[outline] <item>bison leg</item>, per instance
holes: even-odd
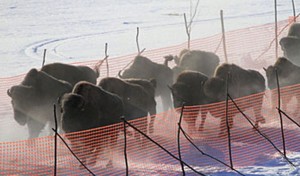
[[[274,110],[276,109],[276,106],[278,106],[278,95],[277,91],[274,91],[274,89],[271,93],[271,109]]]
[[[108,158],[109,160],[107,164],[106,165],[107,168],[112,168],[113,166],[113,154],[116,148],[118,138],[120,127],[116,126],[118,127],[115,127],[115,128],[111,130],[110,139],[109,147]]]
[[[145,134],[147,134],[147,118],[143,118],[145,117],[141,118],[138,122],[137,120],[138,125],[137,123],[136,126],[137,127]],[[143,135],[136,131],[134,131],[134,135],[135,139],[143,145],[143,143],[144,139],[145,139]]]
[[[151,135],[154,131],[154,123],[156,115],[156,105],[153,105],[150,110],[150,117],[151,115],[150,119],[149,128],[149,132]]]
[[[90,153],[91,155],[89,159],[89,165],[93,166],[96,165],[97,160],[100,153],[101,152],[102,152],[104,144],[103,143],[99,138],[95,138],[95,140],[93,139],[92,141],[94,142],[88,145],[90,146],[86,146],[89,147],[89,151],[91,151]]]
[[[154,127],[155,115],[153,117],[152,114],[150,118],[149,129],[149,133],[152,134],[153,134],[154,130]]]
[[[188,129],[189,133],[192,133],[196,131],[195,129],[196,123],[196,121],[197,115],[192,114],[194,115],[187,114],[189,115],[184,115],[183,119],[184,119],[188,126]]]
[[[201,121],[198,131],[203,131],[204,127],[204,125],[208,112],[208,110],[203,108],[201,108]]]
[[[284,111],[288,111],[288,103],[290,102],[294,95],[292,94],[293,95],[288,95],[284,97],[282,97],[282,110]]]
[[[254,114],[256,119],[255,123],[255,127],[257,128],[259,127],[259,123],[265,123],[266,121],[264,117],[262,115],[261,110],[262,112],[263,101],[263,97],[260,97],[261,101],[260,99],[259,104],[260,105],[252,107],[254,108]]]
[[[161,94],[162,105],[163,107],[163,111],[166,111],[172,108],[172,102],[171,93],[169,89],[167,89]],[[167,88],[167,86],[165,87]]]
[[[226,136],[228,128],[227,130],[228,127],[229,127],[230,130],[233,126],[233,116],[229,114],[228,115],[228,124],[229,126],[227,126],[226,116],[221,117],[220,127],[220,131],[219,136],[222,137]]]
[[[298,94],[294,95],[296,96],[296,101],[297,99],[296,105],[296,109],[294,113],[293,112],[293,117],[297,117],[299,115],[300,111],[300,95],[296,95]]]
[[[42,130],[45,126],[45,124],[38,122],[40,121],[34,120],[36,119],[29,118],[27,122],[27,125],[29,133],[29,137],[30,139],[33,138],[37,138]]]

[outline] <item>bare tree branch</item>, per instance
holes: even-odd
[[[185,12],[184,14],[184,19],[186,31],[186,33],[188,37],[188,49],[190,49],[190,42],[192,26],[194,19],[197,13],[199,4],[199,0],[198,0],[194,9],[194,12],[193,9],[193,5],[192,0],[190,0],[190,19],[188,23],[187,20]]]
[[[136,41],[138,53],[138,55],[140,55],[145,51],[145,47],[144,50],[143,48],[141,52],[138,39],[139,35],[139,27],[137,27]]]

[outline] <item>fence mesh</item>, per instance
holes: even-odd
[[[61,134],[62,138],[66,140],[67,144],[71,145],[68,139],[72,139],[72,149],[81,161],[85,157],[87,166],[95,175],[125,175],[126,167],[125,163],[124,150],[125,144],[123,123],[114,125],[67,134]],[[54,154],[55,148],[53,136],[43,136],[36,139],[0,142],[0,175],[52,175],[54,171]],[[229,62],[235,63],[245,68],[254,69],[263,72],[263,68],[275,63],[274,23],[226,32],[226,41],[228,58]],[[211,114],[224,117],[226,112],[226,101],[207,105],[186,107],[183,111],[183,116],[187,115],[196,117],[196,128],[187,128],[189,118],[184,118],[182,124],[183,129],[197,146],[205,153],[212,156],[229,165],[230,161],[228,140],[227,135],[220,138],[219,134],[222,129],[227,129],[226,124],[220,125],[220,119],[212,116]],[[232,162],[235,168],[252,165],[262,164],[271,158],[280,155],[270,142],[261,136],[230,101],[228,114],[234,113],[234,125],[230,132],[231,136]],[[180,174],[182,170],[179,162],[155,144],[144,137],[137,138],[132,128],[127,127],[126,154],[128,158],[129,175],[149,175],[153,174],[160,175]],[[157,114],[153,134],[148,135],[173,155],[178,157],[177,134],[180,108]],[[263,93],[264,99],[262,109],[262,114],[266,119],[266,123],[259,127],[260,132],[266,136],[282,151],[283,147],[282,134],[278,112],[272,104],[276,105],[277,100],[271,98],[271,93],[278,90],[268,90]],[[180,133],[180,148],[182,160],[200,172],[209,174],[209,167],[220,167],[224,169],[228,169],[219,162],[202,154]],[[10,100],[6,94],[6,90],[21,81],[24,75],[19,75],[14,77],[0,78],[0,120],[2,129],[19,128],[14,121]],[[57,175],[84,175],[89,174],[70,152],[62,141],[58,138],[57,149]],[[298,143],[300,139],[300,131],[297,125],[284,118],[284,132],[287,155],[300,151],[300,147]],[[287,87],[281,88],[281,95],[283,99],[292,97],[291,101],[286,104],[283,110],[298,123],[300,122],[296,96],[300,96],[299,84]],[[223,47],[220,45],[222,34],[212,36],[191,41],[191,49],[198,49],[215,52],[224,61]],[[184,43],[179,45],[146,51],[142,54],[159,63],[163,63],[163,56],[179,52],[188,45]],[[257,99],[258,94],[237,99],[236,101],[239,107],[245,109],[244,113],[254,122],[254,114],[253,109],[260,108]],[[116,76],[119,71],[125,68],[135,56],[135,54],[109,59],[109,76]],[[210,110],[202,131],[197,130],[201,119],[198,111],[203,108]],[[291,21],[286,20],[278,22],[279,38],[285,36]],[[110,144],[110,134],[114,131],[118,131],[118,139],[115,145]],[[145,119],[139,119],[134,121],[130,121],[137,129],[141,128]],[[89,62],[75,63],[73,64],[94,66],[98,61],[94,60]],[[106,66],[102,65],[100,79],[107,76]],[[90,149],[95,146],[102,146],[99,151]],[[112,159],[113,167],[109,166]],[[279,48],[279,56],[282,54]]]

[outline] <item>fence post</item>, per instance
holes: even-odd
[[[54,176],[58,175],[57,174],[57,134],[58,126],[57,121],[56,110],[56,106],[55,104],[53,105],[54,109],[54,120],[55,124],[54,131],[55,132],[54,139]]]
[[[283,152],[285,158],[286,156],[286,152],[285,137],[284,133],[283,120],[282,116],[281,111],[278,110],[279,115],[280,119],[281,132],[283,147]],[[280,87],[278,75],[277,69],[275,69],[276,77],[277,84],[278,98],[278,109],[281,109],[281,102]]]
[[[184,165],[182,161],[181,153],[180,140],[181,125],[183,114],[184,107],[184,103],[182,103],[181,113],[180,116],[178,124],[178,129],[177,138],[178,150],[178,154],[181,166],[183,176],[187,175],[185,174]]]
[[[125,118],[123,117],[121,117],[122,122],[123,120],[124,135],[124,154],[126,169],[126,176],[130,175],[129,174],[128,160],[127,155],[127,138],[126,127]]]
[[[226,122],[228,137],[228,144],[229,152],[230,166],[232,170],[233,166],[232,155],[231,143],[231,139],[230,128],[228,116],[228,99],[229,95],[228,90],[228,85],[229,73],[228,73],[226,81]]]

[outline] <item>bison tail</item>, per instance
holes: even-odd
[[[101,64],[97,63],[94,67],[94,70],[96,74],[97,79],[100,75],[100,68]]]
[[[168,66],[168,62],[174,60],[174,56],[172,55],[166,55],[168,56],[164,56],[165,62],[164,60],[164,65],[167,66]]]

